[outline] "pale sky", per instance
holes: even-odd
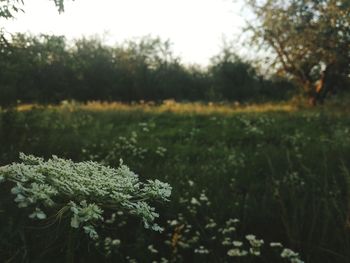
[[[180,56],[183,62],[188,63],[207,65],[210,57],[219,53],[224,39],[236,41],[241,31],[244,21],[240,14],[241,10],[240,4],[233,0],[84,0],[66,1],[65,12],[59,15],[52,2],[47,0],[25,0],[24,12],[17,15],[15,20],[9,20],[2,23],[7,32],[17,32],[44,33],[60,35],[64,35],[69,39],[95,35],[101,36],[107,44],[121,43],[124,41],[149,35],[154,37],[158,36],[165,40],[170,39],[172,46],[175,56]]]

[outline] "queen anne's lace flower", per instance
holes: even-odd
[[[0,183],[7,181],[14,184],[11,191],[19,208],[34,208],[28,217],[35,219],[43,220],[49,217],[45,213],[54,211],[58,217],[65,213],[70,214],[70,227],[75,228],[82,228],[91,239],[98,239],[97,227],[104,222],[109,222],[111,212],[118,213],[123,211],[128,215],[137,215],[143,222],[145,227],[160,231],[162,229],[154,221],[158,215],[148,201],[160,200],[167,201],[171,193],[171,186],[158,180],[149,180],[145,183],[140,182],[138,176],[125,165],[121,161],[119,167],[115,169],[90,161],[77,163],[54,156],[47,161],[34,156],[20,153],[21,163],[14,163],[0,169]]]

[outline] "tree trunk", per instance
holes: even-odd
[[[338,77],[339,77],[334,70],[334,64],[328,64],[326,68],[321,74],[320,78],[312,88],[309,94],[309,104],[313,106],[317,105],[318,104],[323,104],[327,96],[331,93],[335,93],[336,85],[337,87]]]
[[[307,81],[309,80],[301,82],[303,83],[304,94],[305,93],[308,99],[308,104],[311,106],[316,106],[317,102],[316,94],[315,92],[315,88],[313,84],[309,81]]]

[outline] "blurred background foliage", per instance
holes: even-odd
[[[170,42],[157,38],[145,37],[137,41],[129,41],[119,45],[111,46],[104,45],[98,38],[82,38],[70,43],[62,36],[44,35],[35,36],[17,33],[10,38],[2,38],[0,45],[0,105],[5,106],[13,105],[19,102],[24,103],[57,103],[63,100],[75,100],[83,102],[94,100],[127,102],[144,100],[149,101],[160,101],[171,98],[180,101],[190,101],[223,100],[243,102],[249,101],[278,100],[289,98],[293,91],[293,84],[287,80],[276,76],[262,76],[254,68],[251,63],[240,58],[229,48],[224,48],[221,53],[214,57],[210,66],[206,68],[194,65],[184,65],[172,52]]]

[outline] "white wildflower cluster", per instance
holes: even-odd
[[[43,220],[49,217],[46,213],[54,213],[57,217],[70,216],[70,227],[82,229],[90,238],[95,240],[99,238],[97,227],[105,223],[114,223],[116,214],[137,215],[143,222],[145,227],[158,231],[162,229],[154,221],[158,216],[154,208],[147,202],[156,200],[167,201],[171,193],[171,188],[169,184],[154,180],[149,180],[145,183],[140,182],[137,175],[121,162],[117,169],[105,166],[95,162],[75,162],[54,156],[47,161],[27,154],[20,154],[21,163],[14,163],[0,169],[0,182],[8,182],[13,184],[11,191],[19,208],[27,208],[31,210],[29,217],[35,219]]]
[[[103,246],[104,250],[106,256],[109,256],[113,251],[117,251],[118,247],[120,246],[121,242],[119,239],[113,239],[110,237],[106,237],[103,242]]]
[[[230,219],[226,221],[225,228],[218,229],[223,235],[222,245],[226,247],[231,247],[227,251],[227,255],[230,257],[246,257],[250,256],[257,257],[262,257],[262,249],[265,243],[263,239],[257,239],[255,235],[249,234],[245,236],[245,241],[237,240],[232,240],[232,236],[236,230],[235,226],[240,221],[237,219]],[[282,244],[278,242],[271,242],[269,246],[275,250],[280,249],[281,251],[279,255],[281,260],[288,259],[292,263],[304,263],[300,258],[298,253],[295,252],[288,248],[284,248]]]
[[[150,245],[147,247],[150,252],[154,254],[157,254],[158,252],[158,250],[153,247],[155,246],[152,245]]]
[[[271,242],[270,245],[270,247],[276,249],[280,249],[280,256],[282,259],[286,259],[291,263],[303,263],[305,262],[301,260],[299,254],[288,248],[284,248],[282,244],[279,242]]]
[[[200,246],[194,250],[194,253],[199,254],[208,254],[211,252],[203,246]]]
[[[302,158],[302,148],[305,147],[306,143],[310,141],[311,139],[301,132],[297,130],[291,135],[286,135],[284,138],[285,143],[289,144],[292,148],[296,157],[300,159]]]
[[[249,253],[245,250],[242,250],[238,248],[233,248],[229,250],[228,249],[227,255],[230,257],[241,257],[249,255],[247,254]]]
[[[130,257],[131,256],[126,256],[125,260],[126,258],[126,262],[131,263],[135,263],[139,262],[135,259]]]
[[[88,204],[86,200],[82,200],[79,205],[72,201],[69,202],[70,209],[72,213],[71,222],[70,224],[72,228],[78,228],[82,226],[83,226],[84,231],[89,237],[93,239],[97,239],[98,235],[92,223],[103,220],[103,216],[102,215],[103,211],[100,207],[93,203],[89,204]]]
[[[208,222],[209,221],[205,226],[205,229],[211,229],[216,227],[217,225],[217,223],[213,220],[215,219],[209,218]]]
[[[227,157],[227,163],[231,166],[235,168],[243,168],[245,165],[245,156],[244,154],[237,151],[233,149],[229,151],[231,152],[230,153]]]
[[[153,263],[166,263],[171,262],[169,260],[163,257],[159,260],[161,261],[157,261],[155,260],[151,262]]]
[[[103,156],[94,155],[97,149],[90,149],[92,150],[84,149],[83,155],[88,157],[92,157],[92,160],[102,160],[103,163],[108,164],[112,164],[123,156],[123,158],[140,161],[152,157],[163,158],[166,156],[167,150],[166,148],[160,145],[155,145],[152,147],[145,147],[141,142],[139,135],[136,131],[132,131],[129,136],[120,136],[113,142],[110,145],[102,144],[99,147],[105,148],[106,147],[109,149],[107,155]],[[146,127],[152,127],[145,124],[146,123],[141,123],[143,128],[141,133],[147,132],[148,128]]]
[[[283,247],[283,245],[279,242],[271,242],[270,245],[270,247]]]
[[[228,249],[227,254],[230,257],[243,257],[248,255],[248,251],[247,250],[243,248],[244,243],[242,241],[238,240],[233,240],[232,237],[236,231],[236,227],[238,222],[240,221],[236,218],[230,218],[225,222],[225,226],[224,227],[219,229],[219,231],[223,236],[222,242],[221,244],[226,247],[230,247],[232,248]]]
[[[157,180],[149,180],[147,181],[148,183],[144,185],[143,191],[147,193],[149,197],[158,198],[159,198],[165,201],[169,201],[168,198],[171,194],[171,187],[166,183],[164,183],[156,179]]]
[[[158,146],[155,151],[156,154],[161,157],[164,157],[166,152],[167,152],[167,149],[165,147],[159,146]]]
[[[264,258],[264,251],[271,249],[277,257],[275,262],[283,262],[287,260],[292,263],[303,263],[298,254],[288,254],[289,250],[284,248],[282,244],[277,242],[272,242],[268,248],[263,240],[250,233],[241,239],[238,233],[240,220],[234,217],[222,222],[213,216],[208,216],[208,212],[210,208],[210,200],[204,189],[197,195],[188,194],[188,196],[179,198],[179,202],[187,207],[187,214],[178,213],[176,217],[167,221],[166,233],[167,239],[164,243],[168,246],[172,254],[165,256],[176,262],[182,262],[184,259],[183,254],[193,253],[193,256],[197,257],[209,258],[214,257],[218,250],[211,249],[214,247],[222,249],[226,258],[227,262],[234,260],[241,262],[251,262],[255,258],[259,259]],[[188,221],[189,217],[195,217],[197,221],[194,225],[192,221]],[[148,250],[152,253],[154,246],[149,246]],[[162,256],[160,250],[157,256]]]
[[[246,239],[248,240],[251,247],[250,246],[249,252],[250,254],[256,256],[260,256],[261,254],[261,250],[260,252],[261,247],[264,243],[265,242],[261,239],[256,239],[256,236],[251,234],[250,235],[246,235]]]
[[[200,202],[205,204],[206,206],[210,206],[211,204],[211,203],[208,198],[205,190],[203,190],[200,195],[199,198]]]
[[[259,125],[262,126],[270,126],[276,123],[276,121],[273,117],[269,116],[270,117],[262,116],[258,116],[260,117],[256,120]]]
[[[139,145],[139,140],[138,135],[134,130],[129,137],[120,136],[116,142],[114,144],[112,148],[104,159],[107,163],[110,163],[115,160],[118,160],[122,155],[134,158],[143,160],[148,151],[149,150],[144,148],[140,146]]]
[[[225,222],[225,226],[219,229],[219,232],[223,234],[225,237],[223,243],[223,245],[226,245],[231,244],[231,238],[230,236],[236,231],[236,225],[239,221],[238,219],[234,218],[235,219],[231,218]],[[227,237],[228,235],[229,237]],[[224,242],[225,241],[227,242]],[[228,242],[230,243],[227,243]]]
[[[141,122],[138,124],[142,131],[143,132],[149,133],[147,132],[149,132],[156,127],[156,124],[153,122]]]
[[[197,198],[193,197],[192,197],[190,202],[191,204],[196,206],[200,206],[201,204],[198,200]]]
[[[287,259],[292,263],[304,263],[304,261],[302,261],[299,257],[299,253],[297,253],[292,250],[288,248],[284,248],[281,253],[280,255],[282,258],[286,258]]]
[[[211,202],[208,197],[205,190],[204,191],[203,189],[198,198],[196,197],[191,197],[191,199],[189,201],[188,207],[188,211],[192,213],[192,214],[196,214],[198,212],[197,209],[202,206],[207,206],[208,208],[211,204]],[[187,203],[187,200],[183,199],[184,203]]]
[[[141,128],[143,132],[149,132],[150,130],[148,126],[148,123],[142,122],[138,124]]]
[[[302,178],[297,171],[292,171],[288,173],[286,173],[288,174],[284,177],[282,182],[285,184],[296,187],[303,187],[305,185],[305,181]]]
[[[264,133],[264,131],[256,125],[259,124],[256,120],[254,124],[254,121],[246,118],[241,117],[240,120],[244,126],[244,130],[247,134],[254,135],[263,135]]]

